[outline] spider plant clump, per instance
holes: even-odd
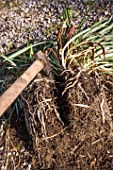
[[[112,33],[113,29],[112,16],[111,18],[107,18],[103,20],[96,23],[90,27],[84,30],[79,30],[79,26],[77,26],[72,22],[70,22],[70,28],[67,23],[68,22],[70,21],[68,19],[64,21],[63,25],[59,32],[58,38],[59,52],[59,60],[61,63],[64,69],[68,69],[72,67],[73,66],[79,66],[82,68],[86,69],[90,73],[95,70],[103,72],[109,74],[113,72],[113,37]]]
[[[63,13],[63,18],[64,20],[62,25],[59,30],[57,38],[57,43],[53,48],[49,48],[47,49],[47,53],[51,63],[51,65],[55,74],[60,74],[63,69],[68,69],[74,67],[80,67],[85,69],[89,73],[93,73],[91,72],[95,71],[107,74],[111,74],[113,71],[113,25],[112,20],[113,22],[113,16],[104,19],[95,23],[89,27],[84,29],[84,25],[87,19],[85,17],[98,0],[95,0],[89,8],[81,21],[78,25],[72,20],[71,19],[69,15],[68,9],[65,7]]]

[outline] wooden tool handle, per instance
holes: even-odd
[[[40,55],[38,60],[38,56],[37,58],[31,66],[16,80],[2,95],[1,97],[0,95],[0,116],[4,113],[13,102],[20,94],[25,88],[35,77],[43,68],[45,63],[44,62],[43,60],[40,60]],[[41,52],[34,54],[37,55],[37,56],[41,54],[41,53],[44,54]]]

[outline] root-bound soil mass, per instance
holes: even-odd
[[[85,69],[75,68],[74,69],[63,71],[60,77],[55,77],[55,79],[51,80],[46,76],[41,73],[35,79],[23,93],[21,97],[24,105],[24,111],[26,114],[26,118],[21,110],[19,118],[12,117],[11,127],[7,128],[4,139],[3,144],[5,144],[5,149],[3,154],[4,158],[4,167],[9,167],[9,169],[22,169],[22,165],[24,165],[23,170],[27,165],[24,163],[29,163],[32,170],[44,169],[63,170],[109,170],[113,169],[113,122],[112,118],[113,108],[113,78],[111,75],[99,74],[97,72],[93,72],[89,75]],[[24,145],[26,152],[22,151]],[[10,149],[11,155],[7,154]]]

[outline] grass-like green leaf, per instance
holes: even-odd
[[[27,51],[32,48],[35,47],[49,43],[54,43],[51,41],[44,41],[42,42],[41,42],[31,45],[28,46],[23,48],[20,50],[14,53],[7,58],[12,59],[13,59],[19,56]]]
[[[86,23],[87,19],[86,17],[87,15],[95,5],[98,1],[99,0],[93,0],[95,1],[91,4],[93,5],[90,5],[88,9],[85,13],[83,18],[80,23],[79,28],[79,32],[81,30],[82,26]]]
[[[15,63],[8,57],[2,54],[0,54],[1,57],[5,59],[4,60],[8,61],[11,65],[16,66],[16,63]]]

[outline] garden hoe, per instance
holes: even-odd
[[[42,51],[38,51],[34,56],[35,60],[36,59],[33,63],[19,78],[0,96],[0,116],[2,116],[2,115],[8,108],[13,102],[21,93],[25,88],[36,76],[44,67],[45,66],[47,73],[47,74],[51,74],[51,71],[50,64],[46,55]]]

